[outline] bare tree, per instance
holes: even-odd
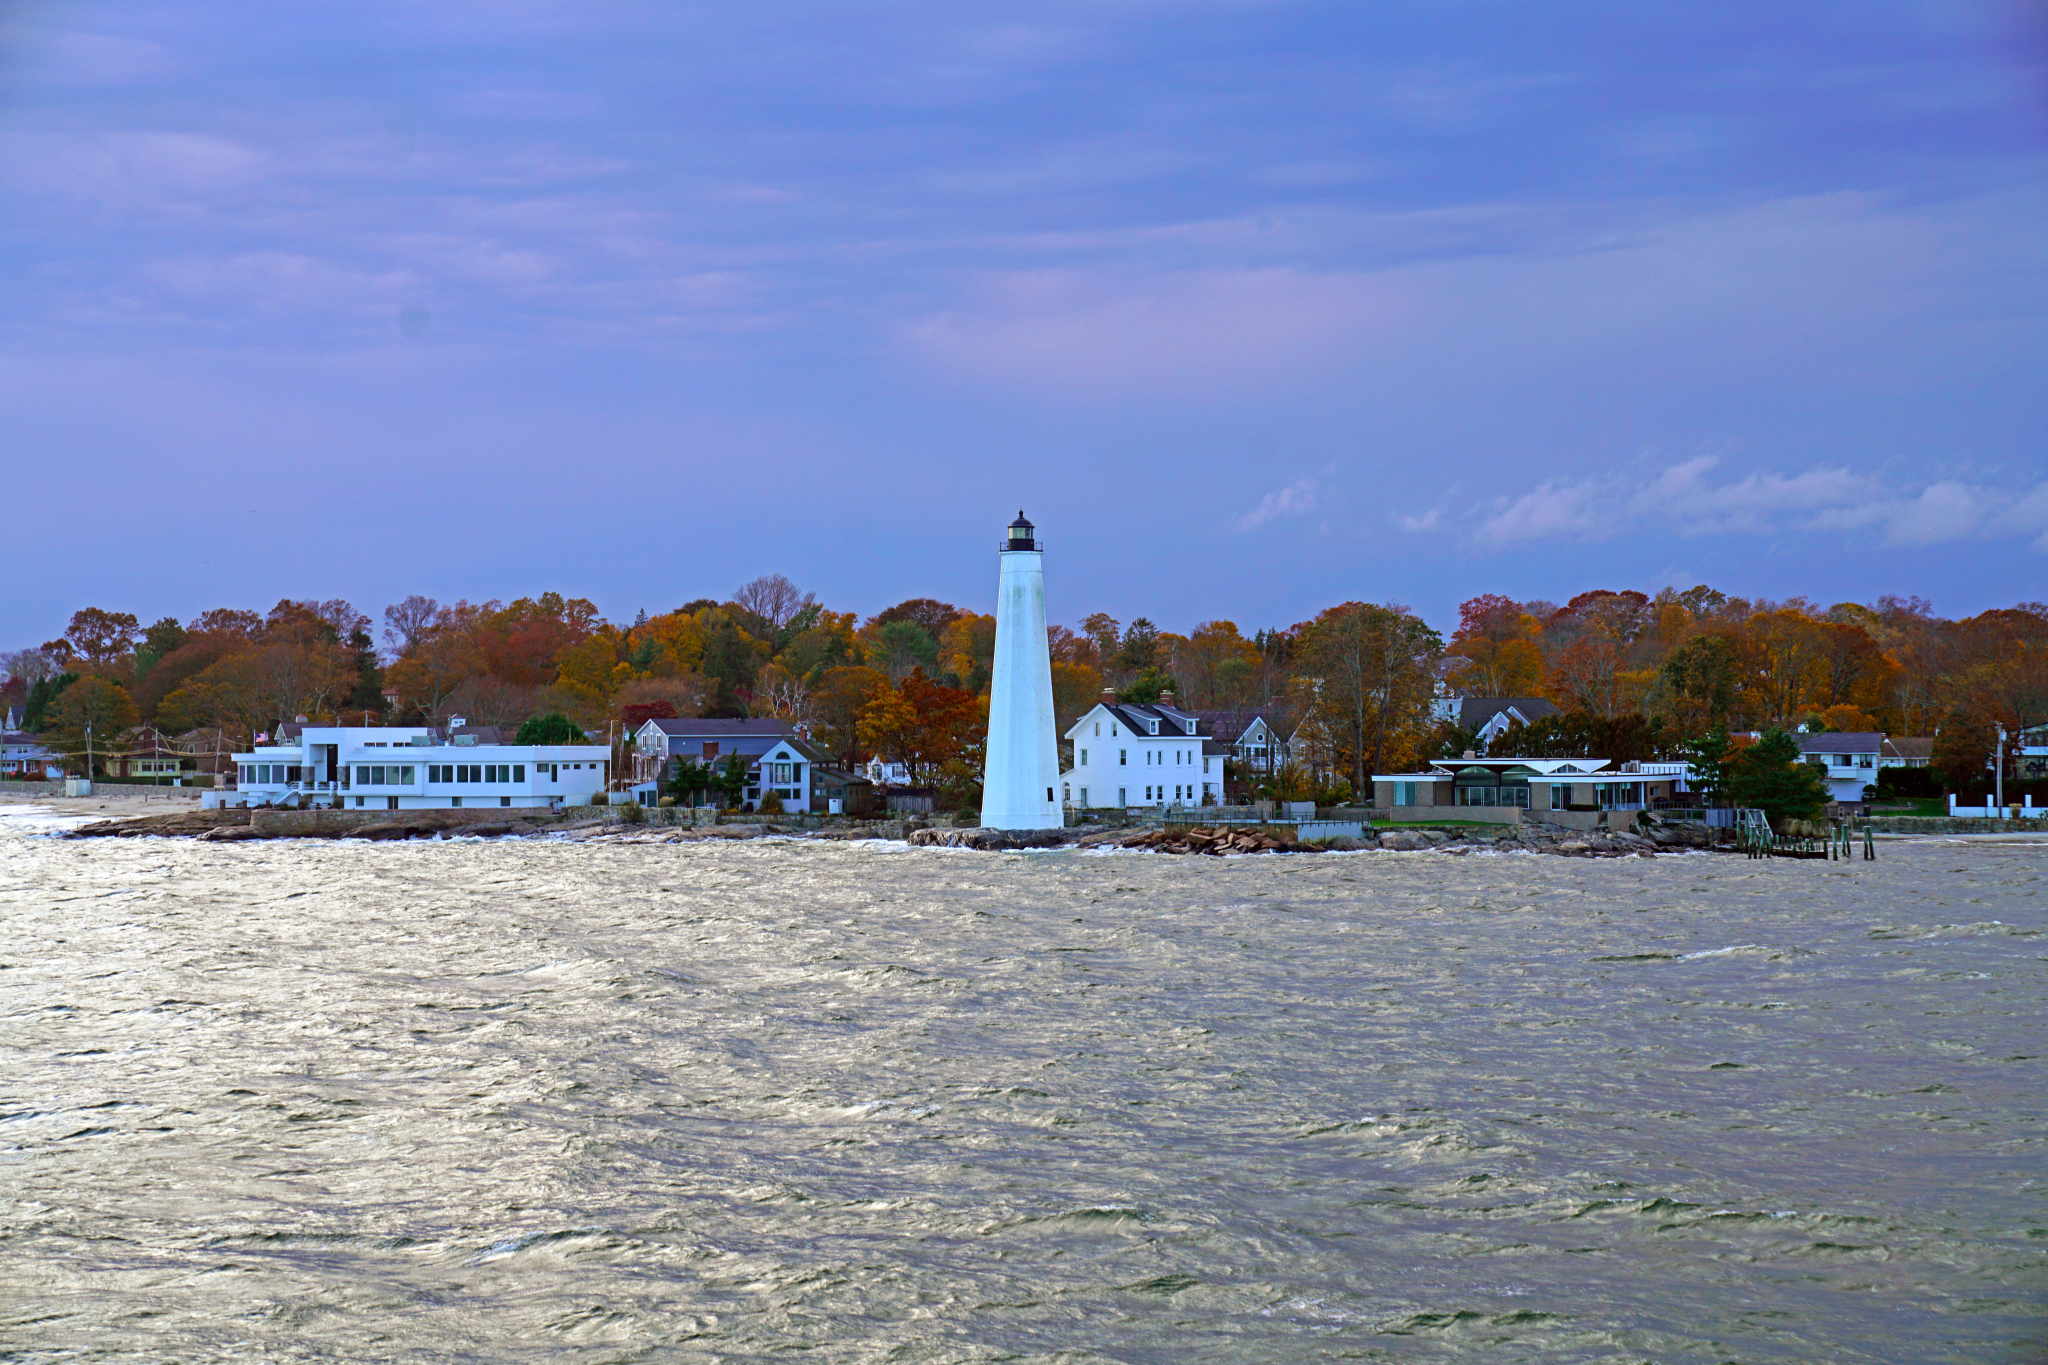
[[[734,603],[762,620],[773,630],[778,631],[800,612],[817,601],[814,594],[803,593],[784,575],[779,573],[755,578],[737,590],[733,598]]]
[[[8,680],[18,679],[30,687],[58,673],[58,662],[46,651],[31,648],[0,655],[0,672]]]
[[[393,656],[400,657],[411,654],[425,636],[434,621],[439,604],[432,598],[414,594],[397,604],[387,606],[383,613],[386,624],[383,634]]]
[[[367,630],[371,623],[369,618],[344,599],[330,599],[323,602],[308,601],[306,605],[319,617],[332,627],[338,640],[345,644],[357,630]]]
[[[510,682],[488,674],[466,677],[454,687],[447,700],[446,710],[452,714],[460,714],[472,725],[494,726],[509,732],[539,711],[541,689]]]

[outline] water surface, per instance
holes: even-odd
[[[804,842],[607,846],[528,840],[387,844],[52,840],[0,819],[0,1351],[7,1359],[689,1361],[777,1355],[820,1361],[2039,1361],[2048,1259],[2046,847],[1887,844],[1877,864],[1367,854],[1226,860],[1070,853],[997,855]]]

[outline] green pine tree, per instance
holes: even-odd
[[[1738,806],[1763,810],[1771,821],[1814,818],[1830,799],[1820,770],[1804,762],[1796,738],[1782,729],[1765,730],[1759,740],[1740,753],[1729,767],[1728,787]]]

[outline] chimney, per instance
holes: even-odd
[[[1115,690],[1108,686],[1104,686],[1100,694],[1099,703],[1106,706],[1115,704],[1117,700]]]
[[[1165,707],[1170,708],[1175,707],[1175,695],[1173,691],[1169,690],[1161,691],[1160,698],[1160,704]]]

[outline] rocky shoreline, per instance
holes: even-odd
[[[1368,830],[1364,838],[1337,838],[1314,842],[1294,841],[1255,827],[1221,825],[1170,830],[1091,826],[1039,831],[1008,831],[974,827],[912,829],[902,836],[913,846],[994,852],[1054,848],[1117,849],[1187,856],[1220,856],[1268,853],[1306,854],[1359,851],[1433,852],[1455,856],[1481,852],[1521,852],[1573,857],[1629,857],[1708,847],[1707,831],[1698,827],[1652,823],[1645,833],[1618,830],[1574,831],[1531,822],[1515,825]],[[525,819],[477,820],[474,813],[426,811],[395,812],[391,821],[323,827],[257,828],[248,810],[216,810],[127,817],[97,821],[66,832],[66,838],[183,837],[220,843],[287,838],[358,839],[385,841],[450,837],[553,836],[585,842],[684,843],[790,837],[832,841],[876,840],[893,836],[871,828],[801,830],[768,822],[675,828],[593,818],[564,823]]]

